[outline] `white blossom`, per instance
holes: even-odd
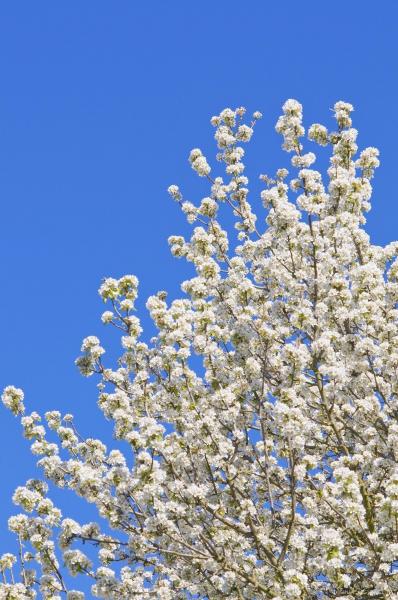
[[[24,412],[24,405],[23,401],[24,399],[24,395],[22,390],[13,386],[7,386],[4,390],[1,398],[4,405],[9,409],[16,415],[20,414]]]

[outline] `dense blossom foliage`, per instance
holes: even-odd
[[[196,275],[182,284],[183,298],[168,303],[165,291],[148,298],[147,307],[158,333],[148,344],[144,343],[139,319],[133,314],[138,282],[134,276],[103,280],[99,293],[108,306],[101,321],[122,331],[122,353],[117,368],[107,367],[98,337],[86,337],[77,364],[83,374],[100,377],[99,407],[114,424],[114,436],[125,443],[125,452],[107,449],[99,439],[84,439],[78,434],[72,415],[25,413],[22,391],[9,385],[3,393],[3,403],[21,419],[23,429],[44,476],[16,489],[13,499],[23,512],[9,519],[9,528],[16,534],[19,551],[0,557],[3,582],[0,586],[0,599],[83,599],[84,592],[68,589],[71,574],[78,589],[82,578],[92,581],[92,596],[113,599],[329,599],[398,599],[398,242],[383,247],[373,246],[363,228],[371,197],[371,177],[379,162],[376,148],[367,148],[357,155],[357,132],[351,125],[352,106],[342,101],[334,105],[336,128],[331,133],[320,123],[309,126],[306,147],[328,146],[331,156],[327,175],[314,170],[315,154],[305,150],[301,103],[288,99],[276,127],[291,158],[293,176],[283,167],[273,177],[261,175],[263,209],[254,213],[244,169],[244,143],[249,142],[261,113],[245,122],[245,109],[226,109],[212,119],[223,176],[212,176],[215,168],[198,148],[188,158],[194,171],[209,182],[210,193],[197,204],[189,203],[175,184],[168,191],[194,226],[190,240],[173,234],[169,240],[173,255],[192,262]],[[100,523],[80,523],[63,515],[48,497],[48,484],[72,491],[97,507]],[[225,230],[217,213],[231,209],[237,233]]]

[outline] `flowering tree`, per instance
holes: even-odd
[[[372,170],[379,165],[377,149],[368,147],[357,156],[356,130],[351,127],[351,104],[337,101],[334,111],[338,129],[330,134],[323,125],[315,124],[308,129],[309,142],[329,147],[331,155],[326,184],[319,172],[311,168],[316,155],[303,149],[302,105],[288,99],[276,126],[296,174],[290,179],[287,169],[279,169],[274,177],[262,175],[264,214],[258,225],[249,199],[241,144],[249,141],[261,113],[255,113],[249,125],[244,123],[245,109],[225,110],[212,119],[219,151],[217,158],[225,167],[226,175],[212,178],[210,164],[199,149],[192,150],[189,161],[198,175],[208,179],[211,193],[196,206],[185,200],[177,185],[168,189],[194,227],[191,239],[170,236],[171,253],[193,263],[197,275],[181,285],[185,296],[168,304],[164,291],[148,299],[147,307],[159,333],[148,344],[140,341],[141,323],[133,314],[138,282],[134,276],[105,280],[98,291],[109,307],[101,320],[122,331],[122,353],[117,368],[106,366],[98,337],[85,338],[77,363],[83,375],[100,377],[99,407],[114,424],[115,439],[125,441],[126,453],[107,449],[100,440],[81,438],[71,416],[48,411],[43,422],[37,412],[25,416],[22,390],[9,386],[2,395],[3,403],[21,419],[25,437],[30,439],[44,480],[33,479],[17,489],[12,500],[24,511],[8,520],[18,539],[19,557],[7,553],[0,558],[4,583],[0,584],[0,598],[35,598],[81,600],[85,593],[68,589],[69,574],[91,579],[93,596],[114,599],[327,599],[398,599],[398,312],[398,242],[384,248],[372,245],[362,226],[370,206]],[[62,516],[47,495],[48,483],[70,490],[96,506],[102,522],[84,524]],[[231,208],[239,241],[232,249],[217,213]],[[16,584],[12,570],[15,561],[21,576]]]

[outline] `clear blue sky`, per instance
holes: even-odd
[[[102,277],[134,273],[141,279],[141,308],[145,297],[159,289],[169,289],[175,295],[179,281],[187,276],[188,268],[168,255],[167,235],[187,231],[181,213],[165,192],[169,184],[178,183],[194,201],[207,193],[186,162],[190,148],[214,149],[209,117],[225,107],[243,105],[264,112],[248,155],[253,173],[274,171],[283,157],[273,127],[283,101],[291,96],[303,102],[306,123],[331,120],[330,106],[339,98],[355,104],[354,124],[360,131],[359,144],[380,147],[382,164],[376,175],[373,208],[367,225],[375,243],[384,244],[398,237],[398,212],[395,194],[398,126],[398,5],[392,1],[342,2],[254,0],[245,2],[232,0],[172,1],[34,0],[2,0],[0,6],[0,195],[2,204],[0,246],[0,306],[1,356],[0,387],[11,384],[24,388],[28,409],[43,412],[52,408],[75,413],[83,435],[112,437],[97,408],[95,380],[81,378],[74,364],[83,336],[104,333],[99,317],[103,308],[96,291]],[[13,509],[10,498],[14,488],[35,474],[34,459],[20,433],[20,425],[5,409],[1,411],[0,464],[2,479],[0,494],[0,531]],[[0,552],[9,538],[1,539]],[[80,504],[71,503],[72,513]]]

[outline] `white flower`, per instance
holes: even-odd
[[[196,158],[196,159],[192,161],[192,167],[198,174],[201,177],[209,175],[210,171],[211,171],[210,167],[207,162],[206,158],[202,155]]]
[[[323,146],[327,145],[328,141],[328,132],[326,127],[320,124],[314,124],[309,127],[308,133],[308,138],[319,144]]]
[[[99,293],[103,300],[112,299],[116,298],[118,294],[118,283],[116,279],[112,278],[106,278],[102,284],[99,289]]]
[[[181,193],[177,185],[170,185],[168,188],[168,192],[174,200],[179,201],[182,197]]]
[[[111,323],[114,317],[114,313],[111,311],[106,311],[102,313],[101,319],[104,324]]]
[[[15,564],[17,559],[15,555],[9,553],[5,553],[0,556],[0,570],[3,571],[6,569],[11,569],[14,564]]]
[[[84,339],[81,347],[81,351],[86,352],[90,351],[95,348],[100,344],[99,339],[95,336],[89,336]]]
[[[350,117],[350,113],[354,110],[353,106],[349,103],[340,101],[334,104],[335,117],[340,128],[345,128],[350,127],[352,122]]]
[[[252,128],[247,126],[248,125],[241,125],[238,127],[237,134],[237,139],[238,139],[245,142],[251,141],[250,140],[253,134],[253,130]]]
[[[316,158],[314,154],[311,152],[308,153],[300,156],[300,155],[293,156],[291,160],[293,166],[297,167],[298,168],[307,168],[312,164],[314,163]]]
[[[80,573],[90,571],[92,564],[88,557],[79,550],[66,550],[63,555],[64,562],[67,567],[72,575],[76,575]]]
[[[4,390],[1,398],[4,405],[13,412],[14,415],[18,415],[23,413],[25,409],[23,401],[24,395],[22,390],[13,386],[7,386]]]

